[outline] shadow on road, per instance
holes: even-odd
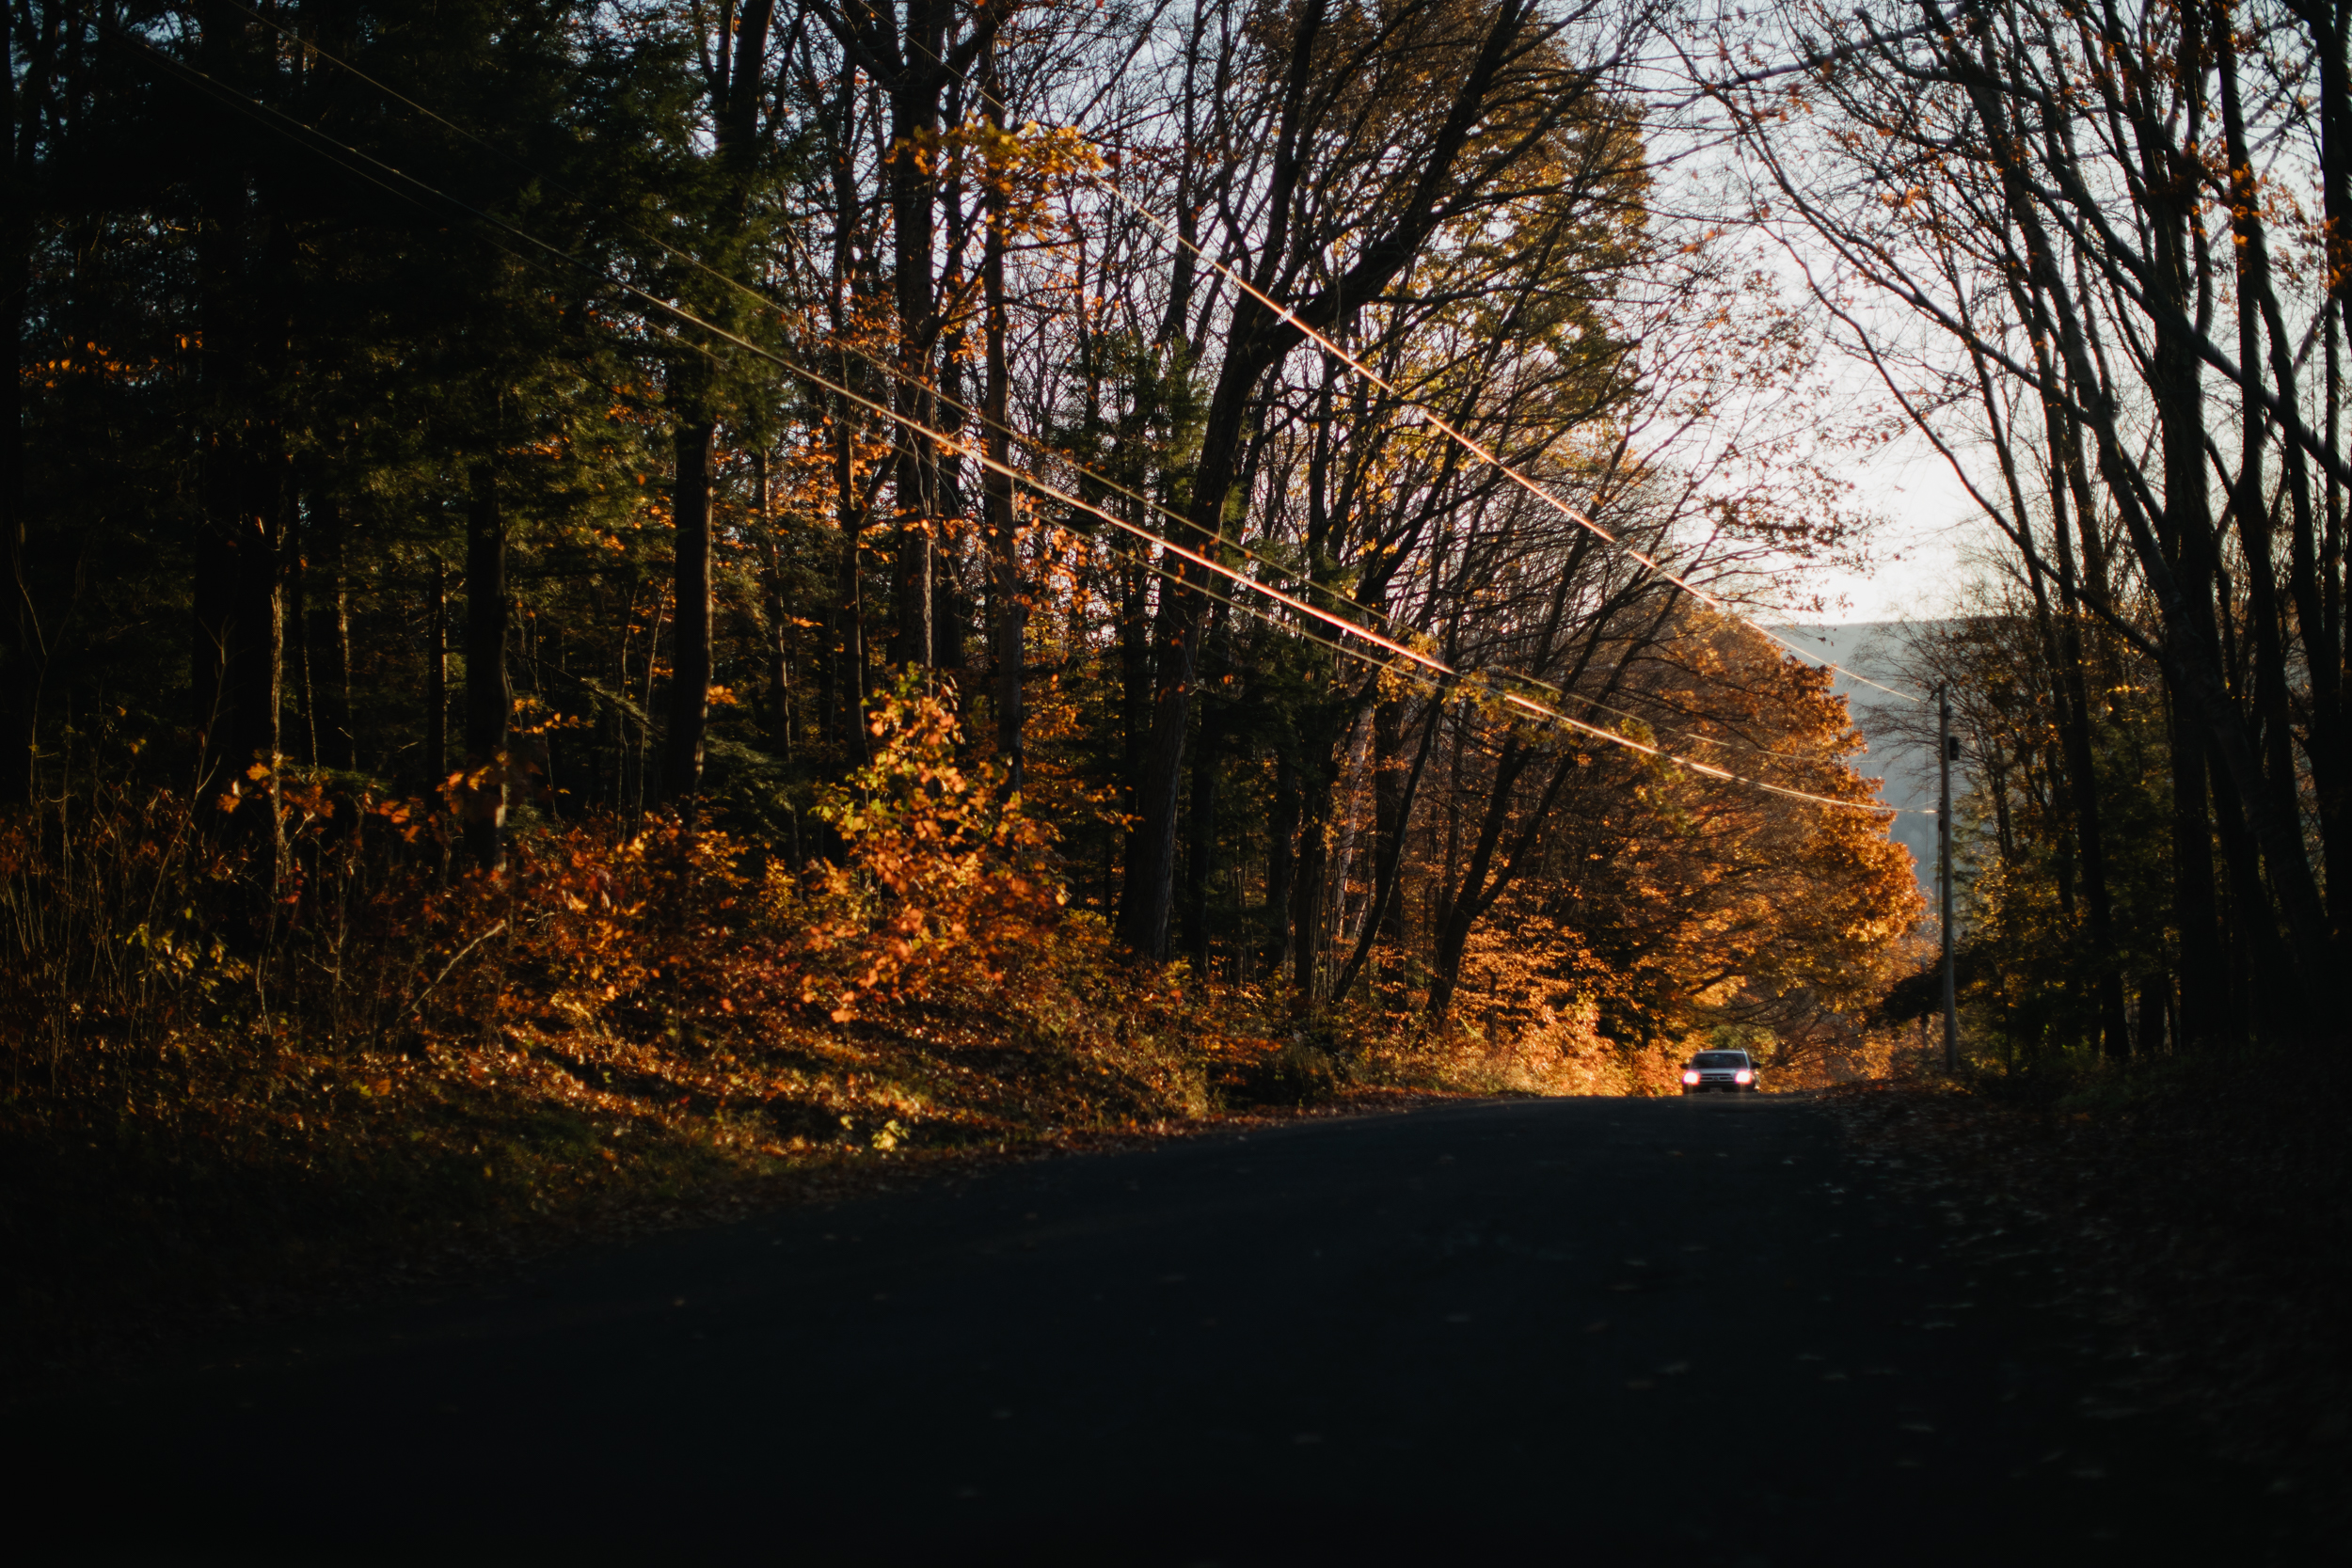
[[[2068,1322],[2036,1308],[2032,1279],[1978,1275],[1946,1261],[1935,1216],[1878,1192],[1810,1105],[1773,1098],[1515,1101],[1298,1124],[1136,1153],[1057,1161],[573,1259],[512,1291],[292,1336],[263,1354],[17,1415],[19,1516],[59,1520],[75,1498],[107,1499],[75,1519],[76,1558],[152,1553],[166,1560],[987,1562],[1249,1563],[1507,1561],[1724,1564],[2261,1561],[2293,1522],[2255,1478],[2207,1462],[2183,1424],[2119,1407]]]

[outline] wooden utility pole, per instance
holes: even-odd
[[[1938,821],[1939,878],[1945,1065],[1947,1073],[1957,1073],[1959,1032],[1957,1022],[1951,816],[1951,764],[1958,754],[1958,744],[1951,733],[1948,690],[1940,685],[1937,691],[1939,711],[1939,763],[1940,784]]]

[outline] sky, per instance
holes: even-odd
[[[1861,502],[1885,517],[1873,542],[1873,571],[1808,573],[1805,589],[1820,594],[1829,606],[1827,614],[1792,618],[1787,631],[1818,660],[1839,662],[1875,678],[1896,682],[1899,653],[1886,623],[1939,619],[1957,610],[1957,591],[1969,573],[1965,556],[1985,527],[1972,499],[1933,448],[1916,437],[1883,448],[1872,461],[1847,467]],[[1933,806],[1933,749],[1904,740],[1883,721],[1900,707],[1899,700],[1841,678],[1833,689],[1850,699],[1856,723],[1868,740],[1868,752],[1853,760],[1859,773],[1885,780],[1884,800],[1906,810],[1888,824],[1890,835],[1911,851],[1923,894],[1933,896],[1934,818],[1924,811]]]
[[[1864,286],[1851,286],[1835,257],[1796,226],[1770,222],[1741,230],[1737,216],[1744,202],[1771,193],[1750,185],[1737,150],[1720,142],[1720,125],[1704,110],[1685,130],[1699,146],[1661,165],[1661,204],[1714,245],[1738,245],[1740,264],[1772,281],[1781,302],[1825,334],[1819,358],[1805,374],[1806,406],[1862,427],[1882,428],[1895,411],[1879,368],[1857,350],[1857,329],[1892,354],[1889,362],[1934,365],[1949,346],[1906,307]],[[1817,429],[1812,459],[1824,471],[1852,483],[1854,506],[1882,519],[1870,540],[1867,569],[1843,572],[1788,561],[1778,574],[1790,605],[1819,599],[1824,610],[1785,616],[1790,622],[1832,626],[1941,618],[1956,611],[1971,547],[1989,527],[1942,453],[1915,432],[1859,452],[1838,452],[1828,431]],[[1836,289],[1845,324],[1834,322],[1813,295],[1814,284],[1826,280]],[[1726,399],[1722,415],[1734,424],[1756,414],[1755,407]],[[1973,432],[1955,427],[1945,432],[1968,461]],[[1670,95],[1688,88],[1671,71],[1660,79]],[[1727,425],[1719,438],[1734,441],[1751,434]]]
[[[1821,594],[1829,612],[1802,619],[1830,625],[1942,618],[1957,610],[1956,590],[1966,575],[1964,552],[1985,526],[1974,503],[1940,455],[1916,437],[1883,448],[1871,461],[1854,463],[1845,469],[1862,502],[1886,518],[1873,541],[1874,569],[1865,573],[1828,571],[1811,577],[1806,587]]]

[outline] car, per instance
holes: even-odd
[[[1708,1092],[1753,1093],[1760,1089],[1760,1073],[1747,1053],[1741,1050],[1710,1050],[1698,1053],[1685,1064],[1680,1075],[1683,1094],[1688,1095]]]

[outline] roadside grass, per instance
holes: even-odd
[[[1863,1085],[1834,1091],[1828,1101],[1862,1147],[1904,1163],[1896,1180],[1952,1206],[1955,1241],[1966,1255],[2046,1280],[2058,1304],[2094,1326],[2112,1358],[2118,1405],[2179,1404],[2208,1425],[2220,1454],[2271,1470],[2280,1488],[2311,1497],[2316,1530],[2340,1533],[2352,1520],[2352,1356],[2343,1328],[2352,1318],[2352,1240],[2328,1217],[2352,1171],[2330,1071],[2315,1082],[2311,1055],[2280,1050],[2184,1057],[2031,1075],[1981,1071],[1957,1081]]]
[[[498,872],[465,871],[449,803],[380,800],[334,778],[253,780],[214,803],[108,785],[0,829],[0,1243],[8,1259],[4,1364],[11,1372],[88,1364],[199,1324],[313,1296],[469,1271],[522,1253],[859,1181],[873,1167],[1017,1154],[1165,1132],[1217,1114],[1222,1085],[1247,1084],[1270,1033],[1258,1001],[1192,988],[1182,971],[1129,965],[1096,915],[1063,908],[1050,837],[990,773],[959,763],[951,713],[908,690],[878,719],[874,762],[820,806],[839,850],[833,861],[787,867],[760,844],[664,816],[535,823],[514,834]]]
[[[921,989],[866,995],[850,1018],[803,1006],[756,1009],[683,964],[672,968],[659,1006],[577,1006],[543,951],[484,949],[485,973],[448,986],[401,1031],[305,1028],[303,1011],[86,1034],[55,1085],[24,1072],[0,1101],[0,1246],[8,1259],[0,1371],[20,1392],[159,1353],[206,1331],[405,1289],[436,1289],[556,1250],[898,1181],[930,1168],[1112,1147],[1238,1121],[1497,1090],[1471,1055],[1379,1036],[1375,1071],[1338,1067],[1327,1030],[1310,1042],[1280,994],[1193,985],[1181,965],[1159,971],[1127,963],[1097,917],[1068,911],[1026,933],[1036,949],[986,971],[940,963]],[[719,970],[773,935],[686,922]],[[660,958],[665,918],[649,899],[627,935],[643,958]],[[1371,1013],[1354,1021],[1358,1052],[1384,1022]]]
[[[953,1161],[1018,1157],[1176,1132],[1217,1117],[1227,1102],[1262,1109],[1245,1087],[1258,1056],[1216,1002],[1115,967],[1098,923],[1070,920],[1040,958],[1053,983],[1025,990],[943,989],[848,1022],[771,1020],[750,1037],[673,1026],[636,1037],[608,1026],[548,1028],[513,993],[495,1030],[457,1012],[436,1018],[393,1051],[354,1041],[220,1029],[174,1037],[166,1049],[84,1050],[67,1092],[24,1086],[0,1100],[0,1245],[9,1258],[6,1358],[19,1373],[87,1364],[212,1323],[328,1296],[466,1273],[588,1238],[633,1233],[720,1212],[869,1183],[882,1172]]]
[[[375,800],[350,780],[257,778],[212,805],[101,786],[43,815],[0,822],[0,1371],[14,1383],[116,1361],[218,1323],[475,1273],[557,1247],[874,1183],[881,1172],[1104,1146],[1216,1123],[1458,1095],[1671,1092],[1677,1046],[1624,1052],[1595,1035],[1590,1008],[1506,1033],[1423,1030],[1401,991],[1331,1010],[1302,1010],[1286,989],[1200,984],[1184,968],[1131,962],[1096,912],[1066,909],[1051,838],[989,772],[959,761],[952,713],[909,687],[877,717],[873,763],[819,804],[834,858],[787,867],[762,844],[668,816],[539,821],[514,834],[498,871],[464,870],[453,803]]]

